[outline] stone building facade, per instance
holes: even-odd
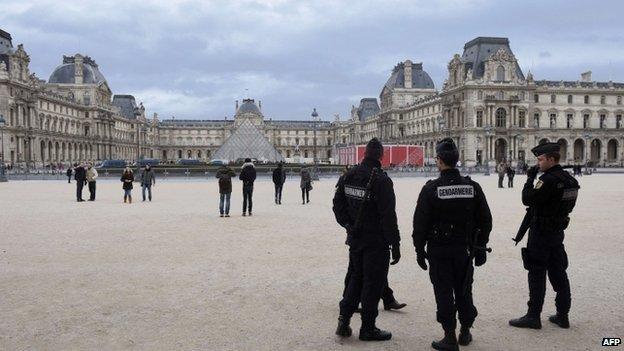
[[[564,163],[589,162],[603,166],[622,165],[624,160],[622,124],[624,83],[592,81],[590,72],[586,72],[579,81],[548,81],[535,79],[530,72],[524,75],[512,51],[507,38],[480,37],[465,43],[462,55],[455,54],[448,64],[448,76],[441,90],[437,89],[422,64],[407,60],[396,65],[377,98],[363,98],[347,120],[321,121],[316,114],[303,120],[274,120],[263,115],[261,102],[248,98],[236,103],[233,118],[185,120],[173,119],[159,120],[158,114],[146,118],[145,108],[130,95],[114,95],[94,59],[84,55],[65,56],[46,82],[29,72],[30,59],[22,45],[13,48],[11,35],[0,30],[0,113],[6,121],[3,131],[2,147],[5,162],[22,167],[36,167],[85,161],[96,162],[107,159],[136,160],[140,158],[155,158],[168,162],[184,159],[210,160],[241,123],[251,123],[287,162],[312,162],[315,158],[321,162],[332,162],[337,147],[352,144],[363,144],[374,136],[389,144],[418,144],[424,147],[426,159],[432,162],[436,141],[445,136],[454,138],[460,150],[460,161],[468,166],[503,160],[532,162],[531,148],[542,140],[560,142]]]

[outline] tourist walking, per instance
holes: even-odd
[[[254,182],[256,178],[256,171],[253,163],[252,163],[250,158],[246,158],[241,171],[239,178],[243,183],[243,216],[246,216],[248,211],[250,217],[252,215],[252,200],[253,188]]]
[[[77,202],[83,202],[82,195],[83,188],[86,182],[86,170],[83,164],[77,165],[79,164],[75,164],[74,173],[74,177],[76,181],[76,187],[77,185],[76,192]]]
[[[509,165],[506,172],[508,179],[508,186],[509,188],[513,188],[513,180],[515,175],[515,171],[513,167],[510,165]]]
[[[71,183],[71,178],[73,171],[73,167],[72,169],[71,165],[67,168],[66,175],[68,179],[68,183]]]
[[[273,170],[272,179],[274,184],[275,190],[275,204],[281,204],[283,185],[285,183],[286,175],[285,169],[283,167],[283,162],[281,161],[277,164],[277,168]]]
[[[131,193],[133,188],[134,176],[133,172],[130,167],[126,167],[123,172],[121,178],[122,183],[123,181],[124,199],[124,203],[128,202],[128,203],[132,204],[132,195]]]
[[[86,179],[88,184],[88,188],[90,195],[89,201],[95,201],[96,195],[96,179],[98,178],[98,174],[97,170],[93,167],[93,165],[89,163],[88,166],[86,173]]]
[[[148,198],[151,203],[152,199],[152,189],[151,191],[152,186],[155,186],[155,174],[150,165],[148,163],[143,170],[141,174],[142,199],[143,203],[146,199],[146,188],[148,192]]]
[[[309,198],[309,191],[312,190],[312,181],[309,169],[307,167],[303,167],[300,173],[301,177],[300,186],[302,194],[302,204],[310,203]]]
[[[498,174],[498,188],[504,188],[504,187],[503,183],[506,172],[506,165],[504,161],[502,161],[497,165],[496,170]]]
[[[216,178],[218,178],[219,186],[220,200],[219,205],[220,217],[230,217],[229,213],[230,207],[230,201],[232,189],[232,183],[231,178],[235,176],[235,172],[231,168],[224,164],[218,170],[216,174]]]

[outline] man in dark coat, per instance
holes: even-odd
[[[377,328],[375,322],[378,312],[377,307],[383,290],[386,285],[391,249],[393,264],[398,263],[400,258],[400,239],[395,208],[396,203],[392,180],[381,170],[380,161],[383,155],[383,145],[374,137],[367,145],[364,159],[361,164],[352,168],[338,180],[333,201],[333,209],[337,222],[347,230],[347,243],[350,247],[349,256],[349,263],[352,269],[349,281],[340,304],[340,312],[336,334],[345,337],[351,336],[350,320],[360,301],[362,306],[361,313],[362,324],[360,330],[359,339],[366,341],[391,339],[392,333]]]
[[[509,188],[513,188],[513,179],[515,175],[515,171],[513,167],[512,167],[510,163],[506,170],[506,172],[508,179],[508,186]]]
[[[75,164],[74,175],[74,177],[76,181],[77,188],[76,193],[77,201],[79,202],[83,202],[82,195],[83,188],[87,180],[86,179],[86,170],[83,164],[79,165]]]
[[[579,187],[578,182],[559,165],[560,155],[560,146],[556,143],[542,143],[531,150],[538,160],[538,165],[531,168],[527,171],[527,179],[522,192],[522,203],[528,207],[532,217],[529,232],[527,247],[522,249],[522,256],[524,267],[528,272],[529,297],[527,314],[517,319],[510,320],[509,324],[515,327],[541,329],[541,315],[545,294],[547,275],[556,293],[555,303],[557,311],[556,315],[550,316],[549,321],[563,328],[569,328],[569,320],[568,315],[571,304],[570,284],[567,276],[568,258],[563,243],[565,230],[569,223],[569,215],[575,206]],[[533,185],[535,178],[540,170],[544,172],[537,183]]]
[[[253,163],[250,158],[246,158],[241,171],[239,178],[243,183],[243,216],[246,216],[248,211],[250,217],[252,215],[252,200],[253,188],[254,182],[256,178],[256,171]]]
[[[231,168],[224,164],[218,170],[216,174],[216,178],[218,178],[219,185],[220,201],[219,209],[220,211],[220,217],[230,217],[229,213],[230,205],[230,200],[232,189],[232,183],[231,178],[235,176],[235,172]]]
[[[283,162],[280,161],[277,166],[277,168],[273,170],[272,177],[275,189],[275,204],[281,204],[283,185],[286,179],[286,173],[283,167]]]
[[[432,343],[433,348],[439,350],[459,350],[458,344],[467,345],[473,340],[470,331],[477,314],[472,297],[472,280],[473,270],[471,257],[474,257],[476,266],[482,266],[486,261],[486,250],[477,250],[476,247],[485,248],[492,226],[492,217],[484,194],[479,184],[468,177],[462,177],[455,167],[459,157],[457,147],[451,138],[445,138],[436,145],[436,161],[441,177],[428,181],[420,193],[414,215],[413,226],[413,239],[419,265],[423,270],[427,270],[426,258],[430,263],[429,275],[433,285],[437,308],[437,321],[442,325],[445,335],[443,339]],[[458,313],[461,326],[459,341],[456,336],[456,312]]]
[[[66,175],[68,179],[68,183],[71,183],[71,178],[73,171],[72,167],[71,166],[67,169],[66,174]]]

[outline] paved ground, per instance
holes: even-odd
[[[390,283],[400,300],[409,304],[402,312],[380,312],[378,325],[393,332],[393,341],[373,344],[360,342],[356,336],[342,341],[333,335],[338,312],[337,305],[347,264],[347,252],[343,233],[334,221],[330,206],[335,178],[315,182],[311,205],[300,205],[298,179],[287,182],[282,206],[273,205],[272,186],[267,178],[258,181],[254,197],[254,217],[241,217],[240,184],[235,182],[231,218],[218,218],[217,186],[215,180],[190,182],[173,179],[156,184],[153,203],[141,203],[137,189],[133,205],[122,205],[121,183],[109,180],[99,182],[97,202],[74,203],[74,186],[61,181],[1,182],[0,188],[0,350],[352,350],[357,349],[428,350],[431,340],[442,335],[436,320],[433,293],[427,273],[417,267],[411,243],[411,220],[416,198],[426,178],[401,178],[396,180],[399,222],[403,238],[403,260],[390,270]],[[624,337],[624,255],[624,190],[621,175],[595,175],[581,179],[582,191],[567,237],[573,298],[570,330],[557,329],[545,322],[542,331],[515,330],[507,326],[507,320],[525,313],[527,293],[526,275],[520,260],[520,249],[510,241],[524,213],[519,199],[523,177],[517,177],[517,188],[496,190],[496,177],[475,177],[484,186],[495,220],[491,243],[494,252],[476,274],[475,301],[480,313],[473,331],[475,342],[465,350],[600,350],[602,337]],[[553,293],[548,291],[545,313],[554,311]],[[354,320],[356,332],[360,321]]]

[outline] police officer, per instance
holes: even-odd
[[[392,264],[398,263],[400,256],[400,239],[395,208],[395,196],[391,179],[382,171],[380,161],[383,155],[383,145],[374,137],[367,145],[364,158],[360,165],[355,166],[339,179],[333,201],[333,209],[337,222],[347,230],[347,243],[349,247],[349,263],[351,267],[350,279],[340,304],[340,314],[336,334],[347,337],[351,335],[350,320],[360,301],[362,306],[361,313],[362,323],[358,339],[366,341],[391,339],[392,333],[377,328],[375,322],[378,312],[377,307],[383,290],[386,285],[391,250]]]
[[[527,171],[527,179],[522,192],[522,201],[525,206],[529,206],[529,210],[532,216],[529,231],[527,247],[522,249],[522,257],[524,266],[528,271],[529,297],[527,314],[521,318],[510,320],[509,324],[515,327],[541,329],[541,314],[544,300],[547,274],[556,294],[555,302],[557,311],[556,315],[550,316],[549,321],[563,328],[569,328],[568,314],[571,303],[570,286],[566,271],[568,264],[568,258],[563,244],[564,232],[569,222],[569,215],[574,207],[576,202],[579,186],[577,181],[559,165],[559,143],[545,143],[537,146],[531,150],[538,160],[538,165],[531,168]],[[539,169],[544,173],[540,177],[538,182],[533,185]]]
[[[476,267],[486,263],[486,252],[474,247],[485,248],[492,226],[492,217],[484,194],[479,184],[468,177],[462,177],[455,167],[459,157],[457,147],[451,138],[445,138],[436,145],[436,164],[441,173],[439,178],[427,182],[420,193],[414,215],[413,226],[413,239],[416,251],[418,264],[423,270],[427,270],[426,258],[430,264],[429,275],[433,285],[437,308],[437,321],[442,325],[445,334],[443,339],[432,342],[432,347],[437,350],[458,350],[458,344],[467,345],[473,340],[470,330],[477,315],[477,311],[472,301],[472,277],[473,269],[471,259],[474,254]],[[461,325],[458,341],[456,334],[456,311],[458,312]]]

